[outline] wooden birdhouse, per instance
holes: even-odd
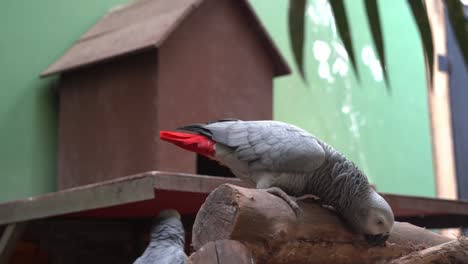
[[[142,0],[112,10],[87,32],[58,60],[43,72],[42,76],[60,74],[59,157],[58,188],[62,189],[102,181],[146,171],[157,170],[197,173],[205,172],[193,153],[189,153],[159,140],[159,130],[173,129],[186,124],[231,117],[249,120],[272,118],[272,77],[288,74],[289,68],[246,0]]]

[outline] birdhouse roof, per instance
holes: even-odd
[[[181,23],[192,12],[206,0],[140,0],[111,10],[96,24],[92,28],[79,38],[67,52],[44,71],[40,76],[46,76],[75,69],[120,56],[147,49],[160,47],[168,37]],[[272,59],[275,76],[284,75],[290,73],[290,69],[250,5],[247,0],[237,0],[236,2],[243,8],[259,38]]]

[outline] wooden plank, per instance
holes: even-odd
[[[394,212],[396,220],[403,222],[408,222],[418,226],[429,228],[455,228],[468,226],[468,202],[464,201],[452,200],[411,196],[388,194],[383,194],[383,196],[390,204]]]
[[[437,196],[440,198],[453,199],[457,199],[457,188],[452,130],[452,121],[450,101],[449,80],[448,70],[440,67],[443,63],[439,59],[447,57],[447,43],[445,14],[443,1],[439,0],[425,0],[426,5],[433,38],[434,48],[434,58],[433,81],[433,85],[432,89],[428,89],[429,104],[431,124],[433,151],[433,158],[436,180]]]
[[[35,197],[4,203],[0,203],[0,225],[22,221],[49,217],[73,213],[126,204],[141,201],[154,199],[154,189],[161,190],[197,193],[208,193],[215,188],[224,183],[230,183],[235,185],[246,186],[239,179],[233,178],[226,178],[175,173],[170,173],[153,171],[131,176],[124,177],[114,180],[64,190]]]
[[[434,45],[433,89],[428,89],[433,151],[433,156],[436,184],[436,190],[438,198],[453,199],[457,199],[458,195],[457,190],[457,185],[454,148],[452,126],[452,117],[450,101],[449,78],[449,73],[446,68],[440,66],[445,63],[440,59],[447,59],[447,40],[446,23],[444,3],[442,0],[425,0],[430,25],[432,32],[432,38]],[[459,230],[450,230],[442,232],[448,235],[452,233],[456,236],[460,234]]]
[[[0,204],[0,225],[22,221],[42,218],[60,215],[70,213],[122,204],[150,199],[154,198],[153,182],[154,180],[151,173],[122,178],[114,181],[83,186],[35,197],[31,197],[26,199]]]
[[[455,215],[445,214],[440,215],[430,214],[425,215],[410,215],[396,216],[397,221],[410,223],[417,226],[433,229],[457,229],[457,230],[451,230],[448,234],[447,231],[441,232],[443,234],[447,234],[452,236],[451,232],[455,232],[452,234],[458,234],[458,230],[460,228],[464,228],[468,227],[468,216],[464,215],[458,215],[460,214]],[[458,237],[459,235],[454,236]]]
[[[25,229],[27,222],[21,222],[19,223],[14,223],[7,225],[0,239],[0,264],[6,264],[13,253],[16,247],[17,242],[19,241]]]
[[[468,216],[468,202],[466,201],[443,199],[424,197],[411,196],[391,194],[385,193],[381,193],[386,200],[388,201],[392,208],[395,212],[397,216],[420,215],[459,215]]]
[[[93,209],[112,208],[119,206],[132,206],[128,204],[135,202],[151,201],[151,206],[156,206],[158,202],[158,191],[164,192],[166,196],[160,198],[167,199],[168,192],[191,194],[189,193],[207,194],[222,184],[227,183],[239,186],[248,187],[248,185],[236,178],[228,178],[177,173],[172,173],[153,171],[132,176],[123,177],[118,179],[64,190],[35,197],[0,204],[0,225],[23,221],[50,217],[80,212],[92,211]],[[396,217],[425,217],[432,216],[437,217],[438,225],[442,225],[444,217],[458,218],[457,223],[468,218],[468,202],[389,194],[383,194],[393,208]],[[131,208],[124,209],[129,211]]]
[[[230,178],[209,176],[197,175],[181,173],[176,173],[152,172],[155,177],[154,182],[154,188],[159,190],[182,191],[186,192],[205,193],[209,193],[220,185],[226,183],[234,184],[234,185],[247,187],[249,185],[247,183],[243,182],[237,178]]]

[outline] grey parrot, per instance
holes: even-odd
[[[394,215],[388,203],[375,191],[371,187],[366,176],[354,163],[350,161],[342,154],[306,131],[293,125],[281,122],[268,120],[260,121],[246,121],[227,119],[205,124],[195,124],[182,127],[177,130],[192,132],[188,133],[172,131],[160,131],[160,138],[188,150],[193,151],[215,160],[229,168],[235,176],[254,185],[259,189],[264,189],[284,199],[296,213],[301,212],[294,199],[288,196],[298,197],[306,195],[313,195],[319,197],[322,204],[331,206],[358,232],[364,235],[369,243],[374,245],[383,244],[388,238],[394,222]]]
[[[150,242],[143,254],[133,262],[136,264],[188,264],[188,258],[184,251],[185,235],[184,229],[180,219],[180,214],[175,210],[163,210],[153,224],[150,235]]]

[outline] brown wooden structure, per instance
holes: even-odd
[[[230,117],[251,120],[272,118],[272,78],[290,73],[287,65],[246,0],[141,0],[113,10],[105,16],[87,32],[58,60],[43,72],[42,76],[60,74],[59,165],[58,188],[63,189],[156,169],[189,173],[204,172],[197,167],[195,156],[158,140],[158,130],[173,129],[184,124]]]
[[[60,263],[102,263],[102,259],[92,257],[97,255],[104,257],[111,255],[120,258],[112,263],[131,263],[145,246],[142,242],[135,241],[137,234],[147,234],[149,226],[146,219],[154,217],[163,209],[174,208],[182,214],[186,229],[188,246],[191,242],[191,231],[194,218],[210,192],[226,182],[238,186],[247,186],[237,178],[225,178],[166,172],[152,171],[135,175],[68,189],[15,201],[0,203],[0,263],[16,252],[14,258],[26,256],[45,259],[44,251],[53,254],[48,258],[65,257]],[[391,206],[398,221],[405,221],[429,228],[464,226],[468,221],[468,202],[388,194],[382,194]],[[89,248],[94,246],[103,251],[95,252],[86,252]],[[80,259],[76,255],[83,253]]]
[[[77,187],[15,201],[0,203],[0,226],[20,222],[60,216],[67,218],[101,218],[105,219],[128,218],[147,218],[155,216],[164,208],[174,208],[184,215],[196,214],[209,193],[221,184],[228,183],[239,186],[249,187],[245,183],[236,178],[226,178],[169,172],[151,171],[143,173],[79,187]],[[447,200],[432,198],[381,193],[391,206],[398,221],[405,221],[430,228],[443,228],[464,226],[468,221],[468,201]]]

